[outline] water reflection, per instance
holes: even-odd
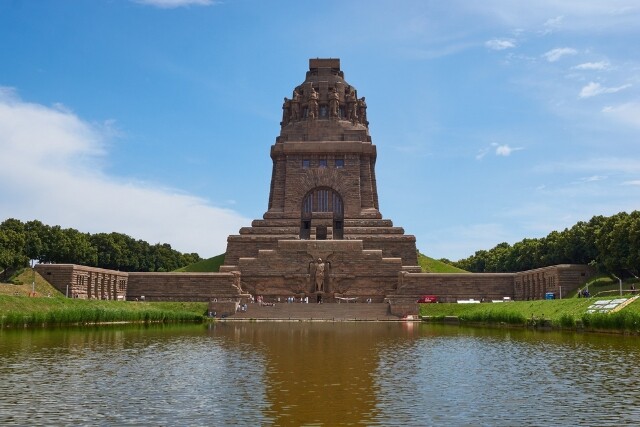
[[[207,326],[128,326],[40,330],[0,331],[0,388],[7,392],[0,394],[0,425],[56,425],[79,424],[124,425],[399,425],[599,425],[638,424],[640,420],[639,373],[637,358],[640,340],[635,337],[550,333],[525,330],[469,329],[449,326],[396,323],[220,323]]]

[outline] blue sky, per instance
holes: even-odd
[[[271,170],[269,150],[279,132],[282,99],[303,81],[310,57],[339,57],[347,81],[367,100],[371,136],[378,149],[377,174],[381,213],[416,236],[419,250],[431,256],[456,260],[501,243],[542,236],[594,216],[640,209],[640,4],[637,0],[579,1],[364,1],[154,0],[36,1],[0,0],[0,218],[35,219],[92,233],[118,231],[152,243],[167,242],[179,250],[209,257],[224,252],[227,236],[266,212]]]

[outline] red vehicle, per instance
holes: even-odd
[[[437,296],[433,295],[425,295],[418,299],[417,303],[437,303]]]

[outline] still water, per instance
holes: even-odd
[[[637,362],[640,338],[506,329],[476,329],[439,325],[395,323],[292,323],[221,323],[209,325],[136,326],[0,331],[0,425],[288,425],[459,426],[570,425],[640,425],[640,369]]]

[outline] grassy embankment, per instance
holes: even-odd
[[[178,269],[174,271],[178,272],[218,272],[220,267],[224,261],[225,253],[217,256],[194,263]]]
[[[420,253],[418,253],[418,263],[422,269],[423,272],[436,273],[469,273],[466,271],[458,268],[451,265],[438,260],[436,260]]]
[[[52,287],[40,276],[36,273],[35,278],[36,297],[29,297],[32,287],[33,274],[30,268],[12,278],[13,284],[0,284],[0,327],[47,326],[69,324],[85,324],[115,322],[199,322],[204,321],[208,303],[178,302],[136,302],[69,299]]]
[[[619,298],[619,284],[602,277],[598,277],[589,283],[589,289],[593,297],[589,298],[575,298],[576,292],[564,299],[551,300],[517,301],[505,303],[461,304],[452,303],[446,304],[421,304],[420,315],[425,319],[431,321],[444,321],[448,319],[454,319],[462,323],[497,325],[502,324],[526,326],[612,331],[640,333],[640,298],[619,311],[607,314],[593,313],[587,313],[587,308],[597,300]],[[634,295],[629,292],[631,282],[625,282],[623,288],[623,296],[628,298]],[[636,280],[635,287],[639,288]]]

